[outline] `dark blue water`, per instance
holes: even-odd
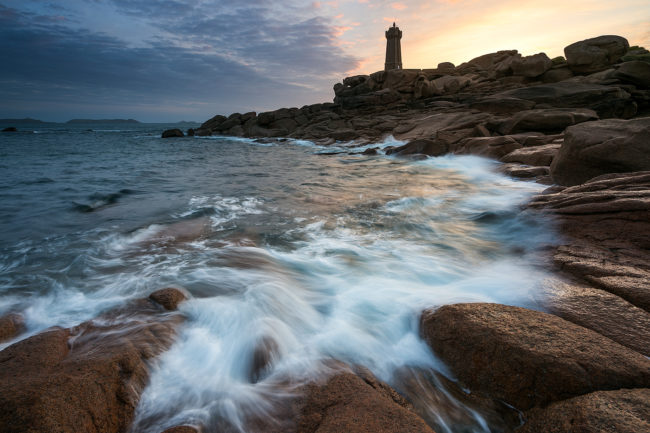
[[[194,296],[181,307],[188,319],[175,346],[161,358],[141,401],[136,422],[145,431],[159,431],[166,426],[188,422],[206,425],[218,418],[245,432],[245,414],[266,410],[274,378],[285,376],[309,378],[322,372],[322,361],[331,358],[367,366],[380,378],[391,383],[395,371],[405,365],[442,369],[418,335],[417,319],[423,308],[461,301],[491,301],[524,306],[544,276],[537,266],[539,248],[553,239],[551,229],[520,212],[520,206],[541,187],[531,183],[515,181],[494,172],[495,163],[481,158],[448,156],[415,162],[382,156],[320,155],[327,150],[304,141],[258,143],[253,140],[212,137],[160,139],[164,125],[114,126],[98,125],[37,127],[35,133],[0,134],[0,312],[17,311],[25,316],[30,334],[54,325],[72,326],[107,309],[165,286],[183,287]],[[267,380],[252,384],[247,377],[247,361],[260,339],[273,338],[279,350]],[[479,415],[470,431],[488,431]],[[436,425],[441,432],[455,430],[443,421]],[[360,152],[341,143],[340,150]],[[389,139],[379,146],[399,144]]]

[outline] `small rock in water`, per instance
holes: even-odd
[[[15,127],[7,127],[3,129],[2,132],[17,132],[17,128]]]
[[[181,137],[185,137],[184,136],[183,132],[179,129],[175,128],[177,129],[173,129],[165,130],[162,134],[161,138]]]
[[[181,290],[174,288],[165,288],[156,291],[150,294],[149,299],[161,305],[167,310],[172,311],[177,310],[179,304],[188,298]]]
[[[24,323],[24,319],[20,314],[14,313],[10,313],[0,317],[0,342],[8,340],[20,334],[25,329]]]

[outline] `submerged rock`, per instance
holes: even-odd
[[[595,332],[564,320],[553,315],[527,309],[496,304],[450,304],[433,311],[424,311],[421,321],[421,334],[437,355],[445,362],[460,381],[472,390],[484,392],[494,398],[501,399],[523,410],[599,390],[645,387],[650,386],[650,360],[643,356]]]
[[[17,128],[15,127],[7,127],[1,130],[3,131],[0,132],[17,132]]]

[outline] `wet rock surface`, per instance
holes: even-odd
[[[525,414],[527,421],[519,431],[523,433],[543,432],[554,433],[600,432],[607,433],[633,433],[650,431],[650,389],[623,389],[614,391],[600,391],[554,403],[545,408],[532,409]]]
[[[511,404],[517,408],[523,410],[599,390],[648,387],[650,380],[650,359],[595,332],[547,313],[497,304],[476,304],[447,305],[424,313],[421,320],[421,334],[433,349],[434,353],[444,361],[461,382],[472,390],[480,391]]]
[[[93,320],[68,329],[53,329],[28,338],[12,345],[0,352],[0,430],[4,432],[124,432],[130,424],[141,392],[146,384],[148,376],[148,362],[168,347],[174,339],[175,329],[183,317],[175,313],[168,313],[160,306],[148,300],[139,300],[120,308],[109,312]]]
[[[557,280],[547,281],[543,289],[538,295],[541,299],[541,306],[551,313],[571,322],[590,329],[646,356],[650,356],[650,313],[631,304],[622,298],[607,291],[575,283],[572,284]]]

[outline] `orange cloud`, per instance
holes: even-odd
[[[401,3],[399,3],[395,2],[390,5],[390,7],[396,10],[401,10],[399,11],[406,9],[407,7],[405,4]]]

